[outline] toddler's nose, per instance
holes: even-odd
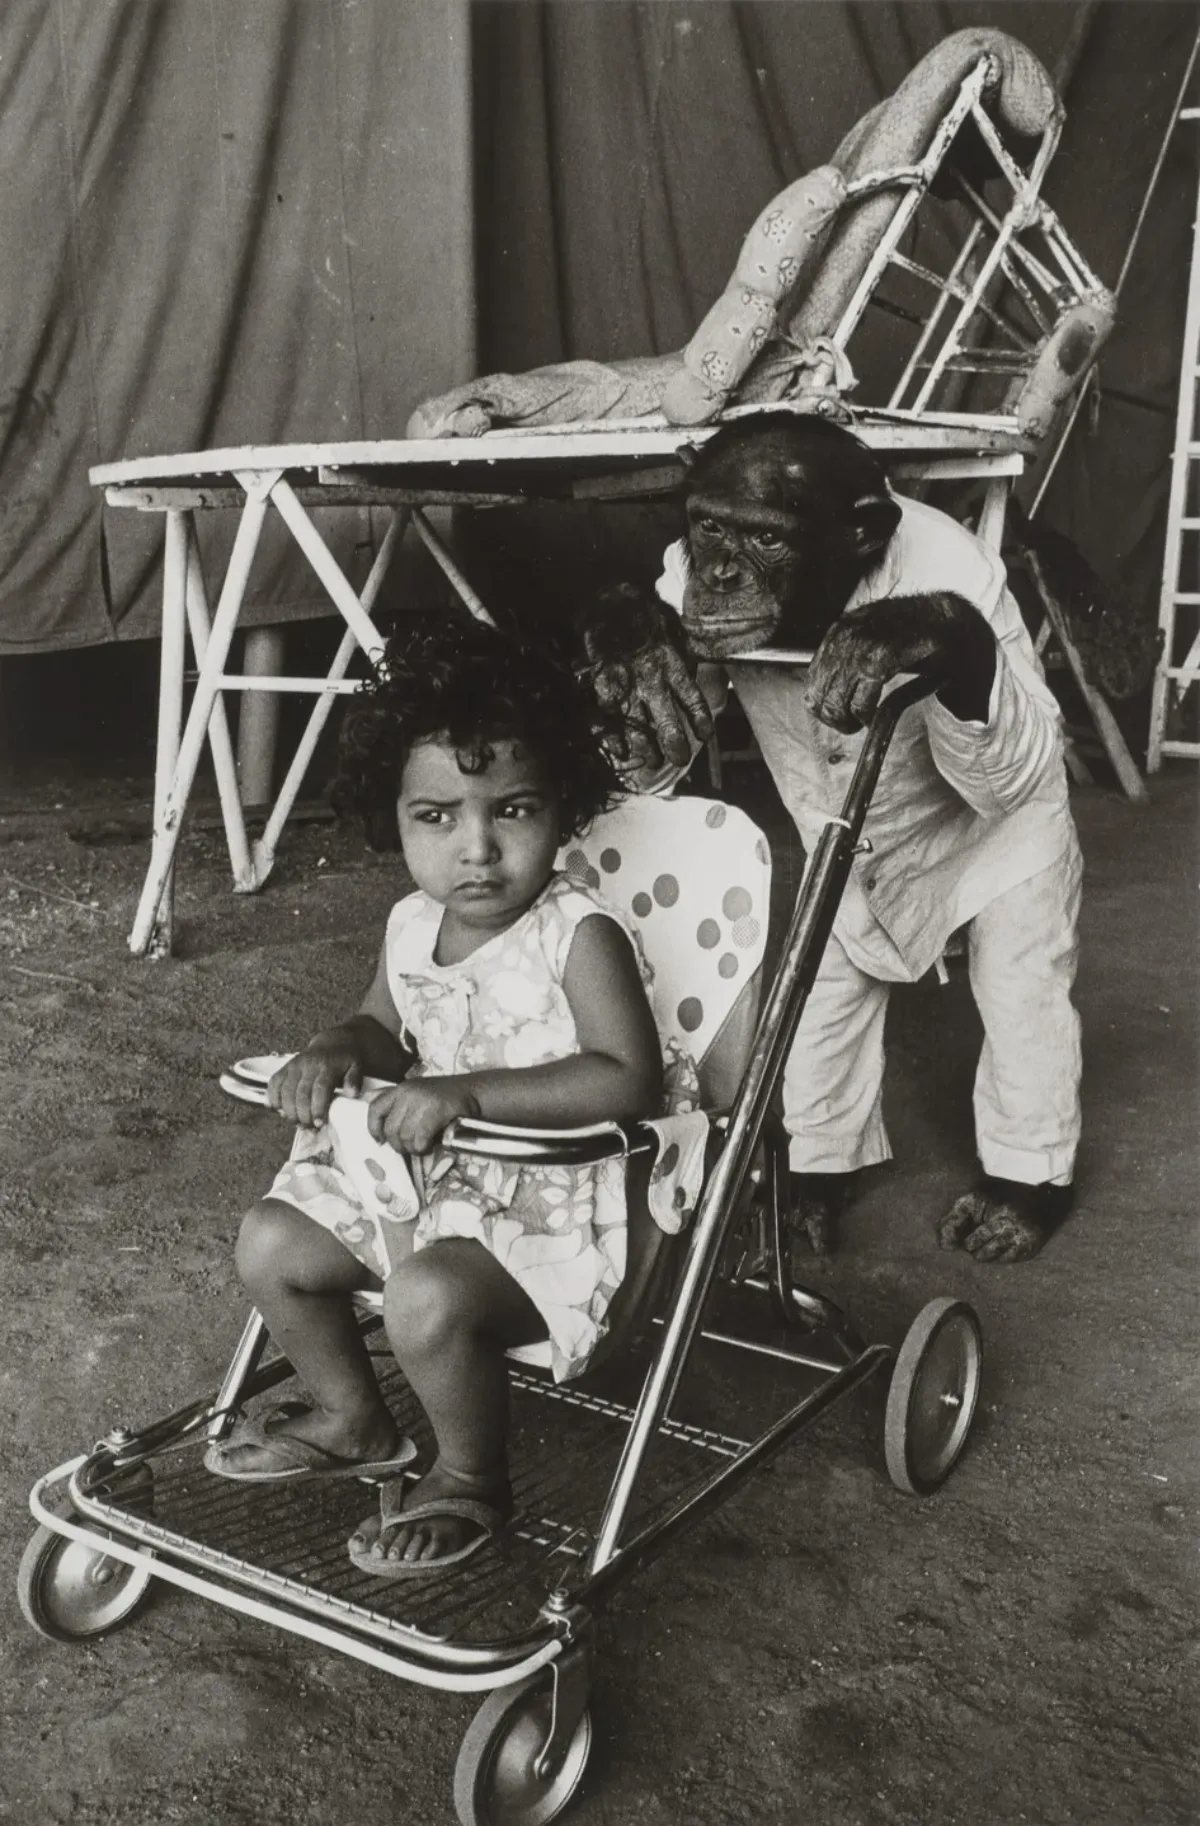
[[[490,820],[479,818],[466,821],[463,828],[463,855],[465,860],[473,864],[484,864],[495,860],[499,853],[499,845]]]

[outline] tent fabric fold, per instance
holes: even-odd
[[[9,253],[0,292],[0,655],[155,634],[159,609],[160,517],[104,507],[86,475],[91,463],[220,445],[399,436],[416,403],[482,373],[681,349],[724,286],[746,232],[769,197],[815,165],[952,30],[992,26],[1027,44],[1063,92],[1068,121],[1045,193],[1101,280],[1115,283],[1196,28],[1193,4],[1102,0],[1102,4],[808,3],[796,0],[357,0],[254,0],[8,0],[0,13],[0,234]],[[1099,365],[1102,402],[1094,431],[1083,417],[1041,510],[1127,591],[1156,585],[1184,308],[1196,147],[1181,140],[1171,153],[1122,293],[1118,325]],[[249,591],[249,618],[268,622],[329,612],[329,604],[274,516]],[[345,510],[322,522],[350,575],[365,577],[380,526],[366,510]],[[214,590],[233,535],[232,514],[201,515],[206,575]]]
[[[393,435],[434,372],[448,383],[468,372],[473,359],[467,26],[463,0],[422,0],[422,7],[258,1],[248,8],[211,0],[7,0],[0,16],[0,236],[21,258],[5,262],[0,345],[0,651],[34,651],[156,631],[161,517],[105,508],[86,478],[91,463],[243,443],[319,441]],[[251,588],[250,617],[268,621],[330,609],[282,526],[271,518]],[[365,510],[331,519],[336,554],[355,574],[365,574],[374,535]],[[232,538],[232,514],[200,516],[205,570],[213,593]]]

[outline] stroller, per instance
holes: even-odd
[[[596,1614],[612,1591],[725,1499],[832,1403],[890,1365],[884,1444],[888,1473],[905,1493],[935,1491],[961,1456],[977,1402],[983,1353],[977,1316],[964,1302],[935,1299],[919,1313],[899,1349],[863,1343],[834,1303],[793,1283],[785,1234],[787,1141],[770,1104],[860,841],[863,820],[896,721],[931,686],[914,679],[887,695],[871,723],[841,816],[829,820],[803,879],[775,977],[758,1018],[771,865],[765,839],[739,810],[699,798],[627,801],[561,859],[569,873],[594,881],[636,921],[655,973],[656,1016],[696,1054],[710,1127],[706,1179],[692,1224],[677,1235],[630,1223],[631,1259],[600,1350],[579,1382],[553,1383],[541,1345],[512,1353],[514,1516],[503,1532],[465,1565],[380,1587],[351,1564],[345,1545],[362,1509],[357,1480],[290,1487],[227,1484],[203,1471],[203,1450],[229,1433],[246,1404],[294,1377],[253,1313],[219,1391],[136,1430],[114,1429],[92,1449],[38,1479],[29,1501],[39,1525],[19,1568],[19,1603],[32,1626],[57,1642],[95,1639],[130,1617],[161,1580],[423,1686],[488,1695],[462,1741],[453,1792],[461,1826],[541,1826],[559,1816],[582,1782],[593,1735],[588,1704]],[[655,1136],[634,1121],[554,1133],[462,1120],[446,1131],[443,1144],[513,1160],[577,1164],[648,1152]],[[427,1443],[428,1426],[388,1352],[380,1348],[375,1365],[399,1427]],[[268,1061],[244,1061],[221,1080],[235,1095],[262,1102]],[[362,1327],[379,1337],[379,1295],[362,1295]],[[714,1376],[684,1375],[699,1354],[712,1355]],[[777,1388],[783,1373],[797,1385],[780,1415]],[[717,1328],[726,1304],[741,1315],[734,1329]]]

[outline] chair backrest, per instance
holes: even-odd
[[[728,1104],[744,1071],[757,1013],[768,922],[771,863],[766,838],[740,809],[700,797],[664,798],[635,795],[597,820],[584,838],[571,841],[558,858],[569,878],[587,885],[627,916],[636,931],[654,975],[652,1005],[660,1034],[673,1035],[697,1063],[705,1108]]]

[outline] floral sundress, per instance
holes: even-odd
[[[349,1251],[382,1280],[407,1252],[451,1236],[478,1240],[520,1284],[546,1322],[556,1380],[580,1374],[604,1332],[608,1307],[625,1273],[627,1227],[624,1160],[609,1160],[593,1166],[531,1166],[461,1155],[439,1148],[408,1158],[368,1139],[365,1100],[337,1099],[324,1127],[298,1132],[291,1156],[270,1191],[334,1233]],[[534,1066],[578,1053],[576,1027],[562,985],[574,935],[583,919],[599,916],[615,920],[631,939],[648,994],[653,979],[632,928],[592,892],[557,874],[521,918],[456,964],[441,966],[433,959],[444,909],[420,891],[397,903],[389,918],[384,946],[388,984],[408,1042],[419,1056],[412,1077]],[[676,1229],[695,1197],[697,1164],[705,1124],[700,1116],[697,1128],[666,1124],[653,1176],[652,1209],[664,1227]],[[672,1038],[664,1042],[664,1118],[697,1108],[696,1067]],[[682,1132],[693,1145],[677,1145]]]

